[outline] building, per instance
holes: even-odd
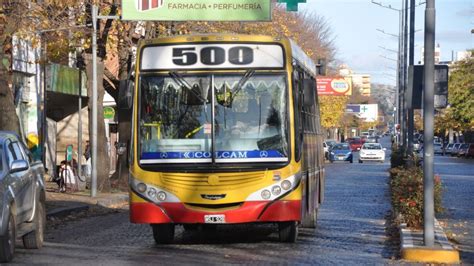
[[[355,89],[359,88],[360,91],[363,96],[370,96],[371,94],[371,76],[368,74],[351,74],[350,76],[352,80],[352,85],[354,90]]]
[[[339,66],[339,75],[343,77],[351,83],[352,90],[359,89],[360,93],[364,96],[370,96],[371,94],[371,76],[368,74],[354,74],[353,70],[348,67],[348,66],[344,64]]]
[[[441,49],[439,43],[438,43],[435,48],[435,57],[434,55],[435,64],[439,64],[441,56]],[[420,54],[421,59],[419,63],[423,65],[424,63],[424,47],[422,47],[421,50],[421,56]]]

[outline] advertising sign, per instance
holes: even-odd
[[[112,107],[108,106],[103,108],[104,114],[104,119],[106,119],[113,120],[115,116],[115,109]]]
[[[122,0],[122,19],[127,20],[143,20],[166,21],[191,21],[189,20],[200,21],[271,21],[271,0],[209,0],[205,1],[199,0]]]
[[[329,77],[317,77],[317,89],[318,95],[323,95],[342,96],[351,95],[352,93],[352,86],[350,80],[346,80],[345,78],[341,77],[337,77],[333,78]]]
[[[373,122],[377,121],[378,117],[378,104],[347,104],[346,107],[346,113],[353,114],[364,120],[366,122]]]

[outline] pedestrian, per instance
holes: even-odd
[[[86,176],[89,177],[91,176],[91,149],[89,140],[87,140],[85,149],[84,154],[83,154],[86,160]]]
[[[60,192],[66,192],[67,187],[68,188],[72,191],[77,191],[78,189],[77,184],[76,175],[70,163],[65,160],[61,162],[60,173],[60,182],[62,183],[60,187]]]
[[[86,159],[86,160],[90,160],[89,159],[91,156],[91,151],[90,144],[89,140],[86,141],[86,145],[85,149],[84,154],[83,154]]]

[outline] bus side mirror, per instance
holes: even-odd
[[[304,102],[304,106],[306,107],[310,107],[314,105],[315,101],[315,93],[316,89],[315,82],[313,79],[304,79],[303,82],[303,86]]]
[[[119,92],[119,108],[122,109],[130,109],[132,108],[133,96],[134,83],[132,79],[128,79],[126,80],[122,80],[120,81]]]

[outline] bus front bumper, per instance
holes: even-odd
[[[219,222],[213,223],[230,224],[242,223],[263,222],[301,221],[301,200],[277,200],[272,202],[266,201],[250,201],[243,203],[240,207],[236,209],[219,211],[215,210],[211,211],[205,211],[189,209],[182,203],[163,203],[159,205],[146,202],[130,203],[130,219],[132,223],[143,223],[147,224],[162,223],[175,223],[179,224],[200,223],[204,223],[209,222],[209,217],[219,217]]]

